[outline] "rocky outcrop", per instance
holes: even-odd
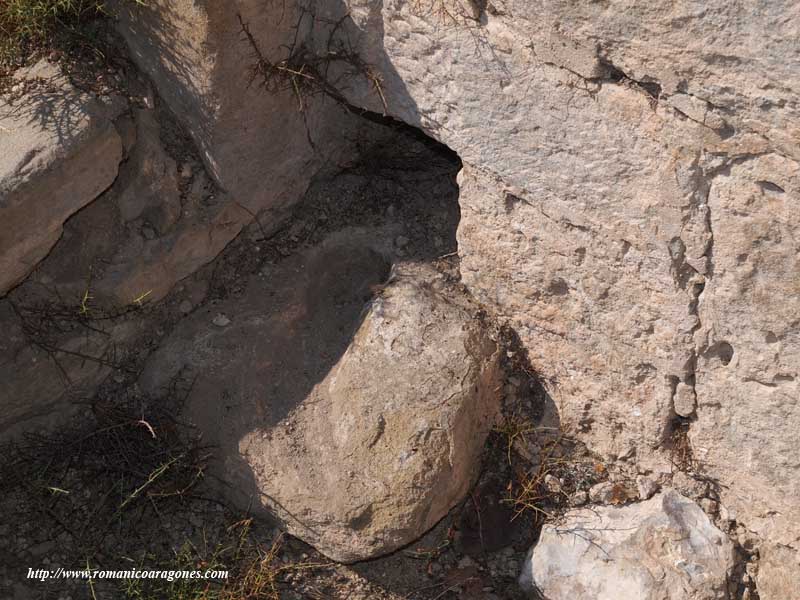
[[[164,298],[178,282],[192,274],[219,254],[244,225],[252,221],[253,215],[213,184],[189,143],[183,139],[174,139],[179,128],[167,110],[135,107],[114,122],[126,139],[126,152],[113,185],[94,201],[64,224],[64,234],[28,282],[27,288],[51,302],[57,297],[78,302],[87,290],[93,303],[116,311],[132,305],[154,302]],[[180,165],[173,154],[178,143],[182,160]],[[169,138],[173,147],[169,148],[162,138]]]
[[[547,380],[564,424],[605,457],[632,461],[642,470],[668,471],[671,422],[678,416],[693,422],[689,433],[699,462],[720,485],[723,501],[749,529],[797,547],[800,536],[795,498],[800,480],[794,458],[798,453],[797,355],[795,289],[798,271],[795,215],[787,211],[797,200],[798,141],[796,92],[800,75],[787,58],[797,53],[795,6],[780,2],[758,9],[711,2],[698,9],[680,3],[665,10],[632,4],[491,2],[476,13],[446,9],[460,4],[359,1],[350,4],[351,36],[359,39],[362,57],[383,75],[382,89],[391,115],[421,128],[459,153],[463,161],[459,241],[462,277],[473,294],[516,327],[537,371]],[[348,87],[350,102],[378,110],[369,80]]]
[[[459,253],[462,280],[477,299],[514,328],[558,407],[560,422],[607,459],[627,462],[631,470],[668,476],[676,419],[689,430],[693,463],[713,485],[729,518],[790,554],[800,548],[798,408],[798,218],[800,135],[796,97],[800,76],[791,59],[798,51],[797,8],[787,1],[752,8],[715,0],[700,7],[676,2],[667,9],[637,4],[488,2],[383,0],[205,3],[155,1],[122,12],[120,27],[135,56],[202,150],[204,162],[221,188],[214,210],[180,224],[173,160],[156,145],[161,188],[135,177],[118,198],[123,221],[148,220],[154,236],[116,253],[107,292],[123,304],[143,295],[162,298],[177,280],[209,261],[257,215],[269,227],[275,211],[294,203],[315,172],[345,159],[360,128],[352,114],[357,106],[407,122],[448,145],[462,157]],[[294,357],[273,356],[293,336],[337,349],[313,360],[320,370],[290,369],[302,389],[274,393],[297,398],[279,417],[266,416],[271,428],[317,393],[320,406],[338,406],[335,396],[319,388],[350,354],[341,332],[313,331],[295,315],[310,314],[311,281],[294,282],[292,269],[307,272],[303,257],[281,268],[287,283],[261,291],[282,297],[268,327],[282,343],[255,347],[246,372],[305,362],[307,347]],[[98,182],[69,195],[75,202],[44,217],[19,209],[1,242],[6,289],[20,280],[52,245],[65,218],[98,193]],[[212,400],[243,388],[227,358],[240,355],[229,335],[238,322],[225,314],[205,344],[190,335],[148,375],[154,383],[186,366],[216,364],[197,402],[220,409]],[[326,517],[322,506],[304,507],[313,522],[326,523],[328,534],[301,533],[344,559],[386,551],[402,534],[380,548],[348,538],[354,525]],[[223,436],[239,490],[249,494],[265,485],[238,442],[253,433],[242,418]],[[376,280],[379,260],[364,254],[357,281],[342,277],[355,291]],[[249,296],[248,321],[248,327],[261,327],[255,296]],[[301,521],[277,508],[280,498],[271,505],[296,532]],[[257,386],[227,407],[265,395]],[[345,538],[360,549],[351,556],[337,549]],[[147,157],[133,153],[136,169],[148,169]],[[17,239],[34,222],[42,231]],[[307,88],[322,64],[325,78]],[[309,431],[323,431],[309,411]],[[24,173],[25,165],[9,164],[7,172]],[[140,115],[139,132],[154,131]],[[281,477],[301,467],[286,462]],[[355,296],[344,304],[357,313]],[[353,317],[349,333],[362,330]]]
[[[123,234],[112,240],[108,258],[96,274],[94,286],[97,296],[116,306],[126,306],[141,298],[146,302],[155,302],[167,295],[176,284],[215,258],[253,217],[252,213],[215,186],[200,163],[192,155],[179,166],[162,141],[166,128],[179,129],[168,111],[139,108],[132,111],[136,133],[136,142],[126,163],[122,166],[118,180],[110,191],[108,201]]]
[[[55,66],[43,62],[16,75],[17,84],[6,109],[1,141],[7,138],[9,153],[1,153],[7,169],[0,212],[0,245],[5,244],[0,262],[9,266],[0,276],[19,284],[0,303],[0,319],[8,333],[0,347],[0,371],[5,412],[0,420],[0,436],[5,439],[36,427],[55,428],[80,409],[80,401],[90,397],[150,326],[152,314],[133,313],[145,301],[162,299],[177,283],[206,263],[230,241],[231,222],[246,223],[253,217],[237,205],[220,207],[214,196],[216,190],[186,144],[181,148],[186,162],[180,167],[165,145],[165,123],[180,135],[163,110],[131,106],[116,95],[102,103],[88,92],[77,92]],[[133,90],[147,86],[132,72],[125,83]]]
[[[278,63],[295,37],[303,44],[313,35],[314,19],[304,13],[293,3],[238,2],[217,4],[160,0],[144,3],[118,3],[119,28],[140,68],[152,78],[161,96],[194,139],[209,172],[227,196],[224,200],[225,215],[214,233],[216,239],[232,240],[242,227],[263,211],[266,222],[274,212],[298,201],[314,174],[329,165],[343,165],[367,124],[324,94],[313,92],[299,94],[289,78],[267,83],[264,70],[259,71],[257,49],[266,60]],[[219,253],[225,244],[211,243],[205,251],[208,261]],[[256,48],[249,44],[243,28],[252,34]]]
[[[473,482],[485,439],[499,406],[498,352],[480,322],[433,268],[421,266],[397,267],[386,284],[387,265],[377,251],[337,237],[306,253],[281,263],[268,282],[252,281],[243,297],[215,306],[215,314],[200,312],[188,319],[149,361],[142,382],[149,391],[167,386],[173,376],[196,377],[186,407],[207,441],[220,447],[223,463],[218,474],[228,484],[227,491],[240,506],[269,509],[293,533],[335,560],[350,562],[386,554],[413,541],[439,521],[466,494]]]
[[[82,94],[71,85],[56,66],[42,62],[15,75],[18,85],[26,90],[25,97],[14,100],[8,97],[0,100],[0,248],[0,296],[25,278],[47,254],[60,237],[64,220],[92,201],[114,181],[122,155],[122,142],[111,120],[113,112],[96,101]]]
[[[145,293],[149,303],[166,295],[174,283],[215,258],[256,217],[269,228],[279,216],[300,199],[315,174],[346,164],[372,125],[317,88],[298,93],[297,83],[286,77],[270,80],[258,58],[278,64],[296,38],[298,51],[307,52],[306,40],[313,40],[316,20],[293,3],[242,2],[233,4],[205,4],[159,0],[145,3],[116,2],[117,26],[130,48],[132,59],[152,79],[161,97],[193,139],[205,166],[218,188],[213,207],[189,207],[189,217],[170,230],[176,208],[171,190],[161,204],[153,204],[159,236],[117,256],[104,289],[118,302],[129,302]],[[124,198],[120,208],[130,216],[141,214],[152,191],[144,180],[139,182],[134,195]],[[252,37],[249,44],[245,29]]]
[[[615,600],[619,598],[635,598],[639,600],[720,600],[728,598],[728,579],[734,563],[733,546],[724,534],[716,528],[696,504],[670,489],[645,502],[621,507],[600,507],[569,512],[560,522],[544,526],[538,542],[529,555],[519,582],[529,590],[538,589],[549,600]]]

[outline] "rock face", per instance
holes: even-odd
[[[231,3],[200,3],[185,1],[157,0],[145,3],[116,2],[119,30],[129,46],[133,60],[154,82],[161,97],[194,139],[207,169],[220,189],[212,211],[201,207],[202,218],[192,216],[165,233],[174,218],[172,192],[159,203],[151,204],[160,236],[119,259],[104,286],[117,302],[129,302],[147,292],[150,303],[164,296],[175,282],[215,258],[258,214],[260,223],[269,228],[290,206],[299,200],[314,175],[345,164],[371,124],[351,113],[318,89],[304,91],[300,99],[289,79],[268,83],[256,68],[258,56],[242,30],[244,23],[265,59],[277,63],[288,58],[286,47],[295,40],[304,53],[328,37],[317,30],[323,25],[291,2],[269,3],[250,1]],[[124,199],[121,208],[132,216],[148,207],[142,197],[151,194],[146,182],[137,182],[134,195]]]
[[[125,156],[116,179],[108,190],[64,224],[64,233],[34,274],[23,286],[44,300],[53,301],[55,295],[62,301],[77,303],[88,288],[94,304],[118,310],[131,305],[138,297],[149,303],[161,299],[182,279],[190,275],[216,255],[252,216],[213,186],[200,163],[192,157],[184,164],[186,176],[181,176],[175,159],[169,154],[161,138],[165,136],[165,130],[178,128],[162,110],[133,108],[130,115],[125,114],[114,122],[125,139]]]
[[[25,98],[14,103],[0,98],[0,248],[0,296],[23,280],[59,239],[64,221],[71,215],[93,200],[114,181],[122,155],[122,143],[106,109],[96,102],[80,94],[61,74],[57,67],[42,62],[15,77],[28,88]]]
[[[526,589],[538,589],[549,600],[615,600],[619,598],[635,598],[639,600],[714,600],[728,598],[727,583],[733,563],[733,546],[724,534],[714,527],[699,506],[671,489],[645,502],[617,508],[607,507],[569,512],[560,523],[544,526],[538,543],[531,551],[519,582]]]
[[[460,10],[442,18],[441,3],[359,0],[350,3],[351,37],[359,40],[362,58],[382,74],[382,89],[391,115],[419,127],[458,152],[463,161],[459,237],[462,277],[473,294],[516,327],[537,371],[548,380],[563,423],[605,457],[635,460],[641,468],[668,471],[671,424],[676,415],[690,420],[695,455],[721,487],[724,502],[750,530],[800,548],[798,444],[798,326],[797,283],[800,273],[796,235],[798,192],[798,72],[790,58],[798,54],[798,8],[791,1],[736,8],[725,2],[678,3],[665,8],[640,4],[491,2],[476,17]],[[350,102],[378,110],[369,80],[348,87]]]
[[[178,281],[190,275],[217,256],[253,216],[248,210],[213,185],[202,166],[194,162],[183,164],[180,171],[188,170],[187,177],[180,173],[175,159],[169,154],[162,140],[165,128],[159,119],[167,119],[165,112],[139,108],[132,111],[137,140],[110,193],[114,215],[124,233],[114,240],[114,248],[97,274],[95,286],[98,296],[117,306],[131,304],[136,298],[145,297],[147,302],[154,302],[164,297]],[[168,127],[177,128],[176,124],[168,122]]]
[[[335,560],[349,562],[383,555],[411,542],[437,523],[466,494],[474,479],[484,441],[499,406],[498,351],[468,308],[452,300],[455,295],[432,268],[422,266],[400,267],[365,308],[372,287],[387,277],[386,263],[374,250],[334,239],[305,255],[284,262],[268,284],[253,282],[243,297],[216,307],[217,314],[195,315],[150,361],[142,379],[147,390],[166,385],[174,374],[197,375],[187,409],[208,441],[220,446],[224,462],[220,471],[233,498],[244,506],[264,507],[276,515],[290,531]]]
[[[448,145],[462,157],[459,251],[462,279],[476,299],[514,326],[559,409],[560,422],[606,458],[627,460],[643,471],[667,473],[675,418],[687,423],[694,458],[718,487],[723,507],[743,526],[789,552],[800,550],[800,439],[800,383],[798,203],[800,196],[799,7],[787,0],[745,6],[719,0],[673,3],[667,8],[626,0],[617,4],[568,2],[351,0],[212,3],[154,1],[121,14],[120,26],[138,64],[151,75],[162,96],[192,134],[223,193],[208,217],[176,225],[175,167],[164,154],[154,164],[166,187],[154,190],[136,177],[118,202],[123,219],[149,219],[160,237],[138,244],[111,269],[110,293],[126,303],[145,292],[158,299],[179,279],[213,258],[256,214],[270,226],[273,211],[294,203],[314,173],[346,158],[360,129],[351,111],[359,106],[407,122]],[[314,279],[293,280],[295,272],[316,273],[312,256],[288,263],[280,276],[287,281],[248,295],[248,306],[230,305],[231,312],[212,333],[186,332],[148,373],[154,385],[184,367],[207,368],[208,383],[197,388],[197,409],[233,411],[231,429],[216,431],[231,461],[229,472],[245,496],[303,468],[310,479],[283,479],[283,486],[305,499],[300,485],[322,486],[323,474],[286,458],[279,478],[246,449],[277,446],[283,420],[300,414],[320,439],[327,439],[312,405],[340,409],[330,373],[356,367],[358,353],[348,341],[377,318],[372,312],[359,324],[361,289],[380,280],[379,257],[358,253],[329,263],[358,275],[342,274],[349,332],[328,330],[324,320],[307,322],[299,316],[335,310],[315,303]],[[41,152],[38,128],[0,160],[0,295],[23,278],[57,240],[63,221],[106,187],[116,172],[120,144],[107,120],[97,119],[81,100],[56,160]],[[336,510],[350,515],[346,524],[324,513],[331,500],[300,507],[301,518],[282,511],[285,499],[275,490],[260,500],[279,514],[299,534],[347,560],[385,551],[406,537],[380,532],[380,499]],[[298,95],[296,83],[276,75],[276,64],[293,67],[325,64],[326,84]],[[267,401],[259,376],[243,383],[241,372],[274,374],[277,365],[293,365],[278,376],[273,398],[293,398],[282,409]],[[231,332],[262,327],[281,343],[254,340],[242,354]],[[64,200],[38,215],[38,200],[66,178]],[[14,112],[2,127],[22,131],[27,117]],[[262,295],[277,297],[274,314],[263,316]],[[416,514],[409,522],[424,523],[450,501],[441,500],[424,518]],[[213,413],[203,428],[212,433],[224,413]],[[296,337],[306,344],[275,356]],[[145,170],[148,151],[132,160]],[[228,360],[247,356],[244,371]],[[306,382],[291,391],[289,378]],[[256,407],[244,417],[239,406]],[[340,550],[344,539],[355,551]]]
[[[788,548],[774,545],[767,545],[761,549],[758,567],[758,591],[760,600],[791,600],[797,596],[797,582],[800,575],[800,554]]]
[[[697,460],[722,477],[731,490],[726,502],[749,527],[774,544],[796,545],[800,536],[800,460],[797,433],[800,423],[800,245],[796,232],[800,229],[800,214],[797,209],[800,192],[800,165],[792,160],[772,153],[736,162],[713,179],[709,194],[710,226],[714,236],[713,276],[708,278],[698,307],[701,326],[694,335],[698,354],[696,373],[697,420],[689,431]]]
[[[255,70],[257,58],[242,29],[244,23],[266,58],[277,63],[286,58],[284,46],[296,39],[304,49],[314,44],[314,24],[291,2],[277,4],[252,1],[229,3],[199,3],[186,1],[158,0],[141,4],[119,3],[119,27],[138,66],[152,78],[161,96],[191,134],[211,175],[227,194],[228,212],[222,220],[232,226],[217,229],[215,237],[231,239],[257,214],[265,210],[264,221],[269,222],[271,212],[298,201],[313,175],[330,163],[341,165],[349,154],[348,149],[366,123],[327,98],[310,92],[303,96],[303,109],[291,83],[287,79],[268,86]],[[209,244],[208,259],[215,257],[225,245]]]
[[[130,156],[121,171],[118,184],[121,190],[117,200],[121,218],[124,222],[131,222],[138,218],[145,218],[159,234],[166,234],[181,216],[181,203],[178,176],[178,168],[174,159],[168,155],[159,140],[159,125],[153,110],[138,109],[133,112],[136,130],[135,143],[132,148]]]

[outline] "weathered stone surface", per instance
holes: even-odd
[[[792,57],[797,57],[800,35],[800,7],[790,0],[756,4],[732,5],[724,0],[714,0],[700,4],[686,0],[664,5],[653,5],[634,0],[624,0],[609,7],[600,3],[575,3],[568,0],[559,0],[546,4],[518,1],[502,3],[522,30],[529,32],[535,23],[537,31],[556,30],[569,38],[598,49],[603,58],[634,80],[658,83],[662,96],[672,99],[681,98],[700,107],[696,119],[720,109],[735,131],[749,130],[768,137],[772,145],[782,153],[800,160],[797,90],[800,86],[800,74]],[[714,126],[708,117],[704,123]]]
[[[214,210],[201,219],[191,218],[173,230],[159,226],[162,238],[143,243],[139,251],[132,250],[118,256],[104,289],[119,302],[128,302],[149,291],[148,302],[164,296],[175,282],[214,258],[256,215],[267,228],[273,224],[274,216],[299,200],[314,175],[327,168],[344,165],[370,125],[318,90],[302,94],[303,110],[293,85],[287,80],[268,87],[253,69],[257,58],[241,28],[244,22],[267,59],[277,62],[285,59],[293,39],[304,52],[325,52],[324,44],[334,23],[305,13],[293,2],[271,3],[256,2],[216,3],[158,0],[141,4],[118,3],[119,27],[138,66],[151,77],[161,97],[195,140],[208,171],[221,189]],[[136,190],[131,202],[120,204],[124,208],[137,208],[142,198]],[[164,205],[157,205],[159,220],[164,220]],[[188,200],[197,196],[193,187]]]
[[[251,282],[243,298],[216,305],[212,312],[195,312],[149,362],[141,382],[146,389],[156,390],[176,374],[196,375],[187,409],[209,442],[220,445],[223,461],[220,472],[236,502],[270,510],[295,534],[335,560],[354,561],[388,553],[418,538],[461,500],[473,482],[483,444],[498,408],[498,352],[482,327],[431,267],[401,266],[366,308],[371,289],[388,275],[386,263],[374,250],[337,239],[330,240],[304,256],[290,258],[273,272],[269,283]]]
[[[343,160],[348,140],[354,137],[361,123],[331,100],[317,96],[304,98],[308,105],[303,112],[291,85],[279,85],[280,90],[274,93],[266,90],[259,79],[252,77],[255,56],[243,33],[239,17],[249,27],[267,58],[277,61],[285,58],[283,44],[290,44],[296,34],[292,26],[300,15],[295,3],[238,2],[234,4],[157,0],[142,6],[125,3],[120,6],[120,28],[138,65],[152,77],[162,97],[192,135],[210,172],[224,190],[254,213],[296,201],[312,177],[327,161]],[[310,16],[297,32],[299,43],[313,43]]]
[[[733,546],[726,536],[713,525],[699,506],[671,489],[645,502],[617,508],[609,507],[576,510],[567,514],[561,522],[544,526],[538,543],[532,548],[520,578],[520,584],[527,589],[538,588],[548,600],[616,600],[620,598],[635,598],[639,600],[721,600],[729,597],[727,586],[734,559]]]
[[[118,306],[126,306],[138,302],[155,302],[166,296],[175,284],[215,258],[252,218],[251,213],[226,197],[217,205],[203,211],[199,217],[186,217],[164,236],[147,239],[139,235],[134,236],[118,249],[105,270],[104,277],[96,283],[98,293],[110,299]]]
[[[709,196],[710,223],[714,238],[712,263],[714,272],[707,280],[699,305],[700,327],[695,335],[698,357],[696,373],[698,402],[697,421],[690,430],[695,457],[720,479],[729,493],[722,498],[729,509],[735,510],[738,520],[771,542],[800,547],[800,457],[797,433],[800,429],[800,240],[796,234],[800,227],[800,165],[792,160],[773,153],[736,161],[712,179]]]
[[[496,15],[483,26],[442,27],[392,3],[378,12],[374,3],[362,2],[352,12],[364,35],[363,49],[384,75],[387,100],[393,114],[421,127],[459,152],[466,165],[460,179],[462,215],[458,238],[463,278],[474,294],[516,325],[538,371],[557,382],[552,391],[566,424],[581,431],[593,448],[609,456],[629,455],[635,449],[649,459],[664,437],[673,413],[673,397],[678,384],[692,385],[692,333],[698,322],[693,310],[702,273],[709,236],[705,226],[704,189],[697,164],[703,145],[722,142],[715,131],[678,116],[669,106],[656,106],[645,90],[611,81],[584,79],[608,71],[595,51],[561,39],[557,32],[546,32],[547,60],[540,60],[529,45],[539,26],[520,34],[517,28],[526,22]],[[430,54],[422,75],[404,57]],[[554,63],[564,47],[567,68]],[[383,27],[368,27],[369,20],[381,17]],[[483,46],[494,48],[492,54],[479,51]]]
[[[798,580],[800,576],[800,554],[786,547],[767,544],[760,549],[760,559],[758,565],[757,587],[760,600],[793,600],[798,595]]]
[[[121,308],[130,306],[138,296],[144,301],[165,295],[177,281],[199,267],[208,247],[218,243],[214,235],[214,223],[202,220],[214,207],[202,213],[187,205],[187,215],[182,214],[174,160],[166,154],[159,141],[159,127],[152,111],[138,111],[139,135],[124,134],[127,159],[111,187],[64,222],[60,236],[32,274],[11,291],[0,312],[0,321],[10,334],[0,346],[0,398],[6,411],[0,419],[0,437],[6,439],[36,427],[50,430],[64,425],[69,415],[78,411],[112,370],[134,349],[152,323],[153,313],[127,313]],[[171,223],[168,234],[146,241],[140,231],[151,223],[159,222],[159,214],[186,217],[181,223]],[[142,214],[123,217],[122,204],[142,200]],[[126,116],[114,122],[124,132],[131,128]]]
[[[159,234],[166,234],[181,216],[181,206],[177,167],[175,160],[167,154],[159,138],[160,128],[153,110],[138,109],[134,111],[136,129],[136,142],[132,147],[130,156],[121,169],[118,184],[121,190],[116,200],[119,208],[122,221],[127,222],[142,218],[152,225]]]
[[[721,486],[722,501],[745,527],[795,548],[800,547],[800,520],[794,500],[800,485],[798,427],[797,246],[794,239],[800,131],[797,98],[800,9],[788,0],[757,4],[673,2],[667,7],[628,0],[610,6],[605,3],[494,1],[442,18],[439,3],[390,0],[316,1],[316,14],[332,23],[347,15],[338,28],[380,79],[380,96],[374,78],[349,79],[340,87],[351,103],[404,120],[447,144],[464,159],[459,238],[462,277],[476,297],[517,328],[535,367],[549,383],[563,423],[605,457],[625,457],[655,471],[670,468],[666,442],[674,416],[693,419],[690,434],[697,460]],[[248,210],[231,209],[213,242],[187,262],[175,257],[187,272],[204,262],[238,232],[253,212],[292,202],[349,126],[335,107],[316,105],[302,116],[290,90],[272,96],[248,84],[249,48],[241,41],[237,10],[273,59],[286,57],[277,48],[292,35],[301,2],[278,6],[249,2],[210,4],[158,1],[121,20],[121,27],[136,56],[195,137],[215,178]],[[131,284],[122,294],[133,298],[159,279],[161,254],[154,252],[143,280],[123,271],[118,282]],[[313,45],[313,18],[298,29],[299,38]],[[349,67],[332,69],[338,84]],[[304,137],[309,131],[320,154],[316,155]]]
[[[0,99],[0,296],[19,283],[45,256],[61,235],[63,223],[68,217],[93,200],[114,181],[122,154],[121,140],[103,107],[80,93],[62,76],[58,67],[43,62],[17,76],[19,80],[30,80],[30,88],[24,98],[14,103]]]
[[[136,109],[134,120],[123,117],[114,123],[123,131],[134,129],[126,134],[127,158],[120,166],[119,175],[108,190],[63,225],[63,234],[29,280],[24,285],[42,300],[56,300],[78,303],[87,289],[92,298],[92,303],[116,310],[134,303],[155,302],[162,298],[180,281],[214,258],[254,216],[211,183],[202,166],[198,162],[185,180],[192,190],[180,190],[177,164],[161,140],[165,128],[161,121],[171,118],[163,111]],[[167,122],[167,127],[177,127],[174,123]]]
[[[621,174],[616,192],[620,194],[624,181],[631,183],[629,202],[608,205],[608,218],[613,224],[599,222],[604,208],[589,204],[576,210],[554,198],[544,205],[528,199],[538,194],[508,191],[498,180],[467,168],[460,175],[462,216],[458,234],[462,277],[478,297],[515,324],[537,369],[558,381],[553,390],[562,421],[582,433],[597,451],[615,457],[628,454],[633,447],[645,456],[660,445],[671,418],[674,381],[688,378],[691,349],[687,342],[697,321],[688,314],[693,295],[676,284],[668,248],[669,239],[680,232],[681,210],[667,207],[661,211],[665,220],[648,225],[643,217],[636,217],[633,202],[650,198],[640,211],[657,210],[659,199],[647,190],[642,168],[631,168],[625,180]],[[660,176],[652,171],[651,185]],[[620,133],[627,130],[620,122]],[[574,171],[581,167],[562,167]]]
[[[788,2],[733,7],[725,2],[671,4],[669,8],[640,4],[492,2],[479,20],[438,18],[435,3],[359,0],[349,7],[364,59],[381,73],[389,114],[420,127],[458,152],[466,165],[460,179],[462,215],[459,236],[462,275],[473,294],[516,326],[537,370],[548,380],[563,423],[605,456],[631,458],[653,470],[668,469],[664,448],[674,416],[697,418],[690,435],[701,463],[721,482],[723,499],[746,527],[798,547],[800,529],[795,498],[800,484],[796,377],[798,367],[797,246],[790,232],[798,226],[788,207],[797,204],[796,174],[799,143],[797,92],[800,74],[790,58],[799,52],[797,7]],[[378,109],[368,82],[350,87],[351,102]],[[721,365],[718,355],[733,351],[730,365]]]

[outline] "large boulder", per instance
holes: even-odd
[[[597,507],[570,512],[559,522],[545,526],[526,560],[520,582],[525,589],[540,591],[549,600],[616,600],[622,598],[642,600],[722,600],[728,598],[728,581],[734,562],[733,546],[728,538],[713,525],[699,506],[672,490],[668,490],[645,502],[622,507]]]
[[[65,220],[92,201],[114,182],[122,156],[122,142],[111,120],[112,111],[74,88],[55,66],[42,62],[16,75],[16,85],[25,88],[25,95],[19,99],[0,98],[0,225],[0,296],[25,278],[47,254],[60,237]]]
[[[386,554],[420,537],[466,495],[476,476],[480,455],[499,405],[498,351],[472,309],[430,266],[407,266],[396,269],[387,283],[388,268],[380,253],[339,236],[304,254],[288,259],[272,272],[270,281],[252,280],[243,296],[217,305],[212,313],[200,312],[184,322],[149,361],[142,378],[144,389],[156,392],[177,375],[194,379],[186,410],[206,440],[220,448],[220,473],[230,497],[242,506],[266,509],[279,518],[289,530],[335,560],[349,562]]]

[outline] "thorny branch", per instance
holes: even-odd
[[[287,54],[284,58],[273,61],[264,52],[241,14],[237,14],[243,36],[250,47],[253,59],[248,85],[258,82],[268,93],[275,94],[289,90],[294,94],[300,111],[305,113],[308,98],[319,95],[328,96],[350,112],[360,112],[347,101],[343,92],[330,78],[331,67],[337,66],[345,68],[352,75],[361,75],[371,82],[386,112],[388,108],[382,85],[381,77],[372,66],[366,63],[350,44],[350,40],[343,31],[343,26],[350,15],[346,13],[336,21],[330,21],[319,18],[307,7],[300,7],[300,13],[293,27],[294,35],[291,44],[279,47]],[[321,23],[330,27],[324,49],[320,51],[313,47],[313,30]],[[307,17],[311,19],[310,43],[300,39],[300,30]]]

